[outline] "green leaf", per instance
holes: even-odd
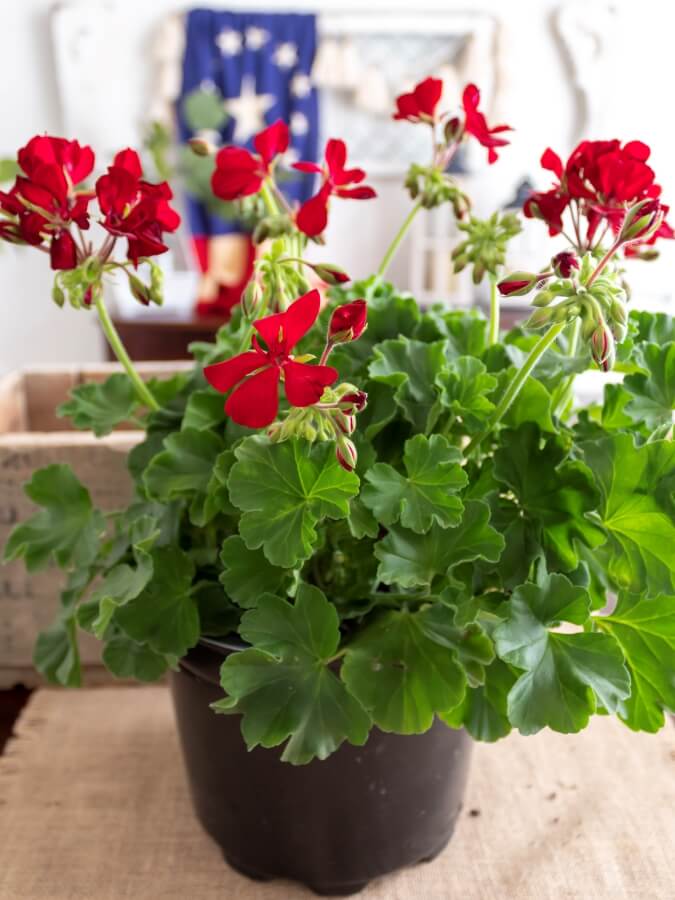
[[[205,580],[193,585],[192,592],[198,611],[200,623],[200,634],[218,637],[234,635],[238,629],[242,612],[231,600],[227,595],[222,585],[216,582]]]
[[[289,571],[271,565],[260,549],[249,550],[240,536],[230,536],[223,544],[219,560],[225,567],[218,578],[228,594],[236,603],[245,608],[255,607],[261,595],[279,593],[289,580]]]
[[[379,530],[378,522],[369,509],[365,506],[360,497],[355,497],[350,504],[350,511],[348,523],[351,534],[354,538],[359,539],[366,537],[374,538],[378,536]]]
[[[480,428],[495,409],[495,404],[487,398],[497,385],[497,379],[488,373],[484,364],[474,357],[464,356],[453,361],[450,370],[439,378],[438,382],[442,388],[442,403],[471,430]]]
[[[119,635],[114,637],[105,644],[102,656],[103,662],[112,674],[119,678],[133,679],[143,682],[152,682],[158,680],[176,660],[158,653],[146,645],[137,643],[125,636]]]
[[[504,425],[510,428],[516,428],[526,422],[536,423],[542,431],[551,432],[556,431],[551,415],[551,407],[552,399],[551,395],[544,385],[531,375],[526,381],[502,421]],[[501,379],[500,393],[504,390],[517,371],[513,367],[507,371],[507,377]]]
[[[191,591],[194,566],[189,556],[176,546],[155,549],[152,554],[153,576],[146,588],[136,597],[118,608],[115,612],[113,621],[131,638],[138,643],[147,644],[157,653],[181,657],[197,642],[200,632],[199,612]]]
[[[43,568],[53,561],[61,568],[67,568],[71,563],[81,566],[87,566],[97,553],[99,537],[103,533],[105,525],[102,515],[93,507],[89,493],[76,477],[68,465],[53,464],[34,473],[31,480],[24,489],[28,497],[43,509],[12,530],[4,551],[4,562],[23,557],[28,572]]]
[[[275,444],[260,435],[244,439],[235,452],[237,461],[232,467],[228,483],[232,503],[243,512],[240,521],[240,533],[247,547],[252,550],[262,547],[265,555],[272,564],[284,568],[292,568],[310,556],[318,540],[316,526],[322,518],[341,519],[349,514],[349,500],[358,493],[359,481],[357,475],[345,471],[336,460],[332,443],[322,442],[310,445],[303,441],[291,440]]]
[[[220,130],[227,120],[228,116],[223,104],[222,96],[217,92],[204,90],[199,88],[187,93],[182,102],[182,111],[189,128],[193,131],[210,130]]]
[[[378,572],[379,579],[386,584],[398,584],[402,587],[410,587],[430,585],[435,576],[446,574],[459,564],[478,559],[485,559],[491,562],[497,561],[504,546],[504,538],[488,524],[490,507],[481,501],[466,501],[461,523],[455,528],[444,529],[435,524],[426,535],[420,535],[398,526],[392,526],[386,537],[375,545],[375,555],[380,561]]]
[[[591,522],[587,515],[597,506],[598,495],[593,474],[583,462],[567,460],[562,439],[548,436],[542,446],[542,436],[537,426],[529,423],[520,426],[519,430],[503,432],[501,436],[502,444],[495,454],[494,472],[496,479],[506,485],[515,493],[523,516],[541,531],[541,541],[553,565],[567,571],[576,568],[579,562],[575,541],[579,540],[591,547],[599,545],[605,539],[601,529]]]
[[[645,311],[632,310],[629,317],[631,326],[635,326],[637,330],[635,337],[635,343],[647,342],[662,345],[675,341],[675,318],[665,313],[653,313]]]
[[[180,497],[191,497],[195,494],[205,493],[217,458],[224,449],[223,439],[211,432],[192,428],[170,434],[164,441],[165,450],[154,457],[144,473],[144,482],[149,496],[164,501]]]
[[[511,727],[507,710],[507,701],[508,695],[516,679],[510,668],[499,660],[494,660],[486,670],[484,684],[468,688],[464,700],[452,711],[439,715],[445,723],[454,728],[464,727],[475,740],[493,742],[509,734]]]
[[[390,385],[395,388],[394,398],[407,420],[420,432],[429,432],[437,421],[441,410],[440,391],[436,384],[436,379],[446,366],[446,341],[439,341],[429,344],[406,338],[386,340],[374,348],[375,358],[369,367],[369,374],[375,381]]]
[[[351,692],[371,714],[374,721],[382,730],[402,734],[422,733],[431,726],[435,713],[445,712],[457,706],[463,698],[466,682],[464,673],[442,637],[422,614],[403,611],[391,611],[382,615],[358,634],[348,647],[340,675]]]
[[[435,522],[444,528],[459,524],[464,506],[455,495],[469,480],[460,465],[461,453],[441,435],[433,435],[430,439],[423,435],[417,435],[405,443],[403,460],[408,477],[402,475],[390,465],[379,463],[369,469],[365,476],[367,483],[360,494],[363,502],[383,525],[389,526],[400,520],[402,525],[418,533],[425,533]]]
[[[625,429],[630,428],[633,424],[633,419],[626,413],[625,409],[627,404],[631,399],[631,395],[619,384],[606,384],[604,388],[604,399],[601,416],[601,422],[604,429],[609,430]]]
[[[365,744],[371,724],[370,718],[329,667],[330,658],[336,654],[340,638],[337,612],[318,589],[301,584],[294,605],[271,595],[261,597],[257,608],[244,614],[240,628],[241,637],[253,644],[253,649],[230,654],[221,668],[221,684],[229,697],[212,705],[217,711],[242,713],[242,733],[249,749],[260,745],[270,749],[288,740],[281,759],[296,765],[304,764],[315,758],[324,759],[337,749],[344,740],[359,746]]]
[[[53,625],[39,634],[34,648],[33,661],[36,668],[48,681],[68,687],[78,687],[81,682],[81,666],[76,634],[77,626],[72,610],[63,612]]]
[[[524,671],[508,694],[508,715],[511,722],[523,734],[533,734],[547,726],[562,733],[578,732],[586,726],[599,701],[606,710],[614,713],[630,694],[630,679],[621,650],[614,638],[608,635],[588,632],[564,633],[550,630],[562,621],[582,625],[589,621],[590,597],[585,589],[573,584],[562,574],[546,576],[542,584],[526,583],[514,591],[509,602],[507,619],[493,632],[497,653],[502,660]]]
[[[637,447],[629,434],[616,434],[602,440],[583,443],[581,447],[601,494],[600,517],[609,539],[609,575],[619,587],[637,593],[647,589],[655,593],[673,593],[675,589],[675,521],[671,496],[675,474],[675,442],[657,441]]]
[[[625,413],[636,423],[645,423],[650,430],[665,424],[672,424],[675,405],[675,341],[664,345],[648,344],[642,348],[643,363],[648,370],[647,374],[632,374],[625,377],[623,386],[632,396],[629,403],[625,406]]]
[[[202,430],[214,428],[225,421],[224,404],[222,395],[213,390],[199,390],[192,393],[189,398],[181,426],[181,430],[190,429]]]
[[[630,594],[622,594],[612,615],[594,617],[595,624],[614,638],[622,649],[631,676],[632,688],[630,697],[619,705],[619,715],[632,730],[655,732],[664,726],[664,709],[675,713],[675,597],[662,595],[651,598]]]
[[[17,175],[21,173],[21,169],[15,159],[11,158],[2,158],[0,161],[0,185],[14,180]]]
[[[107,435],[118,425],[129,420],[137,407],[138,402],[133,384],[125,373],[116,373],[102,383],[89,383],[73,388],[70,392],[70,399],[58,407],[57,412],[58,417],[70,417],[74,428],[82,430],[91,430],[98,437]]]

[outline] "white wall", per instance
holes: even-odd
[[[538,172],[538,158],[547,144],[567,153],[574,140],[575,97],[550,21],[557,4],[554,0],[491,0],[470,4],[463,0],[426,0],[422,6],[431,9],[483,9],[504,19],[504,58],[510,96],[508,122],[517,127],[512,146],[480,180],[480,194],[500,203],[511,191],[513,182],[525,172]],[[672,150],[675,129],[672,112],[671,60],[673,54],[670,3],[643,0],[638,4],[618,2],[629,14],[612,67],[601,73],[599,80],[607,89],[606,113],[607,133],[593,137],[621,136],[624,140],[639,137],[654,146],[654,163],[668,194],[675,200],[675,167]],[[49,300],[51,277],[44,257],[28,250],[0,247],[0,371],[36,362],[85,361],[100,358],[102,349],[92,314],[58,309]],[[3,4],[3,77],[0,81],[0,155],[9,155],[36,132],[59,133],[62,127],[55,86],[48,20],[51,0],[17,0]],[[161,16],[182,7],[172,0],[110,0],[125,17],[125,57],[135,60],[134,66],[118,65],[113,71],[92,73],[93,78],[112,79],[116,90],[127,96],[134,109],[143,112],[148,83],[147,54],[149,40]],[[385,246],[396,215],[377,213],[377,204],[344,204],[340,230],[377,258]],[[320,2],[266,0],[262,3],[229,2],[226,6],[250,6],[269,9],[364,10],[360,1]],[[370,4],[369,12],[410,9],[414,4],[382,2]],[[652,270],[657,280],[672,281],[672,254],[669,267]],[[340,240],[339,261],[347,263],[349,245]],[[86,0],[88,8],[99,5],[99,0]],[[399,195],[401,208],[405,207],[405,196]],[[595,0],[586,0],[590,10]]]

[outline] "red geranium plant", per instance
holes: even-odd
[[[136,264],[164,249],[163,234],[177,226],[167,185],[148,185],[133,151],[123,151],[91,190],[81,184],[92,173],[93,153],[73,142],[38,137],[18,154],[23,173],[2,200],[2,237],[32,244],[48,253],[59,269],[54,299],[96,305],[128,375],[122,376],[125,402],[109,404],[110,386],[78,387],[61,412],[100,434],[135,415],[147,433],[128,458],[137,493],[131,506],[103,517],[66,465],[38,471],[26,490],[43,509],[14,530],[4,554],[35,569],[54,561],[70,573],[58,622],[39,641],[35,661],[47,677],[70,685],[79,682],[78,628],[95,633],[104,643],[103,660],[114,673],[152,681],[200,642],[237,634],[240,643],[222,665],[219,711],[239,714],[248,746],[284,747],[283,758],[296,765],[329,755],[344,741],[363,745],[372,727],[402,734],[424,732],[436,719],[488,741],[510,732],[580,731],[594,712],[614,713],[631,728],[655,732],[675,705],[675,449],[671,437],[675,395],[675,327],[670,316],[629,312],[624,255],[650,255],[656,240],[672,236],[643,143],[584,142],[564,164],[549,150],[542,160],[558,179],[552,190],[532,195],[524,209],[571,240],[536,272],[506,272],[506,247],[520,226],[516,215],[470,216],[470,201],[447,169],[462,140],[478,140],[493,163],[509,129],[489,126],[471,84],[454,110],[442,111],[441,83],[431,78],[398,99],[394,118],[431,130],[433,149],[428,165],[413,165],[405,182],[414,202],[375,276],[354,285],[337,266],[305,260],[307,240],[320,242],[334,198],[368,200],[375,195],[362,169],[348,167],[344,142],[331,139],[322,164],[297,164],[318,179],[316,195],[299,209],[288,206],[277,179],[288,140],[285,125],[276,122],[255,138],[253,152],[227,147],[218,154],[212,189],[229,200],[260,195],[256,240],[266,243],[238,310],[211,345],[195,345],[195,369],[162,383],[143,386],[106,322],[100,280],[120,268],[133,280]],[[415,214],[443,203],[451,204],[463,233],[453,262],[492,284],[490,316],[437,306],[424,311],[383,278]],[[573,386],[579,372],[613,368],[625,376],[589,406],[578,403]],[[500,328],[500,297],[534,295],[529,321],[505,333]],[[90,219],[97,218],[110,235],[97,251],[85,237]],[[332,286],[323,302],[305,278],[312,271]],[[120,236],[128,239],[128,259],[114,263],[111,249]],[[141,300],[158,298],[153,285],[134,288]]]

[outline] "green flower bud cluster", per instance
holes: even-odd
[[[300,437],[312,443],[318,440],[333,440],[337,446],[345,446],[352,443],[347,439],[356,429],[356,413],[365,407],[365,399],[358,401],[366,395],[353,385],[348,383],[342,383],[334,388],[326,388],[319,404],[303,408],[292,408],[283,421],[274,423],[268,430],[267,434],[271,441],[278,443],[293,437]]]
[[[275,238],[292,233],[293,226],[288,216],[284,215],[275,215],[262,218],[256,225],[252,234],[252,239],[255,244],[261,244],[271,238]]]
[[[257,282],[257,304],[251,296],[251,316],[247,313],[248,308],[244,302],[243,312],[249,319],[258,317],[263,306],[266,310],[274,311],[277,306],[276,298],[281,294],[288,298],[298,297],[307,292],[310,287],[301,270],[289,264],[284,260],[287,250],[284,239],[280,238],[273,241],[267,253],[256,264],[257,277],[251,281]],[[262,302],[267,298],[267,303]]]
[[[55,276],[52,292],[52,299],[58,306],[62,307],[66,301],[75,309],[86,308],[92,305],[98,293],[102,290],[101,281],[104,268],[100,259],[96,255],[87,259],[78,267],[71,269],[58,271]]]
[[[501,213],[496,212],[488,219],[482,220],[472,216],[466,221],[457,223],[459,228],[467,237],[453,250],[452,257],[455,273],[460,272],[468,265],[473,265],[472,278],[474,284],[479,284],[487,272],[496,277],[500,268],[505,264],[507,244],[522,228],[519,217],[513,213]]]
[[[551,279],[535,296],[532,303],[536,308],[526,323],[526,327],[533,329],[543,328],[555,323],[570,322],[577,318],[581,320],[580,338],[590,345],[591,352],[598,365],[606,371],[613,367],[616,344],[623,341],[627,333],[627,295],[619,272],[605,269],[597,277],[592,278],[596,263],[590,253],[583,257],[578,279],[570,278]]]
[[[432,166],[423,166],[416,164],[411,164],[406,177],[405,186],[408,190],[412,199],[418,201],[424,208],[429,209],[448,203],[452,204],[454,215],[458,220],[463,218],[471,208],[470,199],[459,187],[451,176]]]

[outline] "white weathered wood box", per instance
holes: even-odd
[[[122,368],[118,364],[110,363],[79,367],[37,367],[9,374],[0,380],[0,547],[4,547],[12,527],[35,511],[22,490],[34,470],[53,463],[68,463],[91,494],[93,502],[105,510],[118,508],[130,501],[132,486],[126,467],[126,452],[143,437],[139,430],[118,430],[103,438],[70,429],[68,420],[58,418],[54,411],[66,398],[71,388],[88,381],[101,381]],[[52,569],[28,575],[21,560],[0,567],[0,689],[18,684],[32,686],[42,683],[32,664],[33,645],[38,632],[51,623],[58,609],[59,595],[64,579],[60,570]],[[112,679],[100,663],[100,644],[84,634],[81,643],[84,678],[88,685]],[[181,362],[140,363],[137,368],[143,377],[165,377],[190,364]]]

